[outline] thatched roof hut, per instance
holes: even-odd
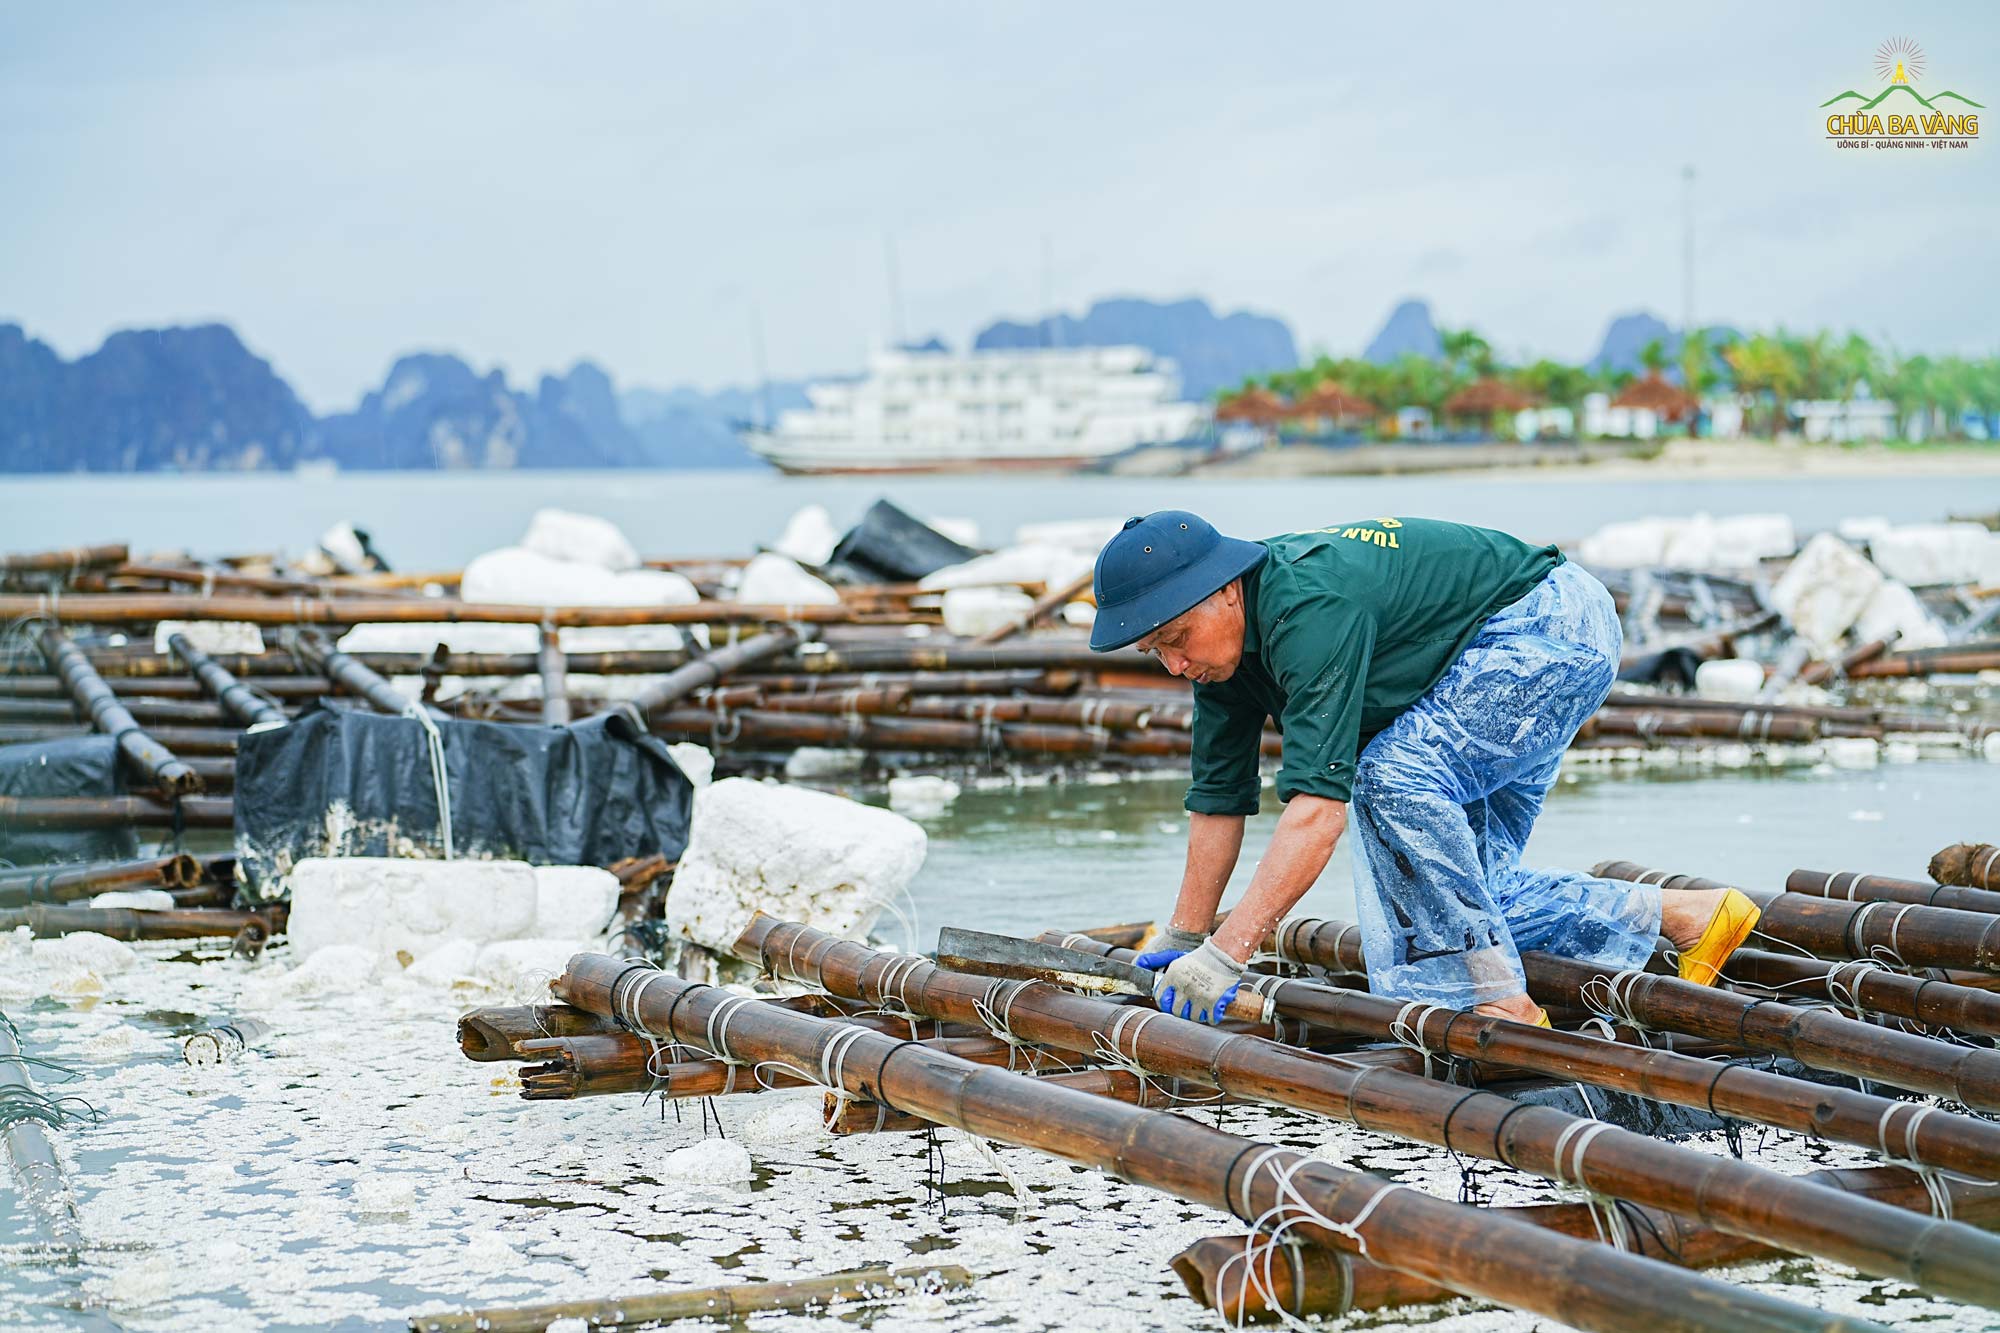
[[[1365,419],[1376,416],[1379,410],[1375,404],[1348,391],[1345,387],[1330,379],[1323,379],[1293,404],[1290,415],[1296,418]]]
[[[1444,415],[1451,417],[1489,417],[1498,412],[1513,412],[1540,405],[1537,399],[1497,379],[1491,377],[1477,381],[1452,395],[1443,406]]]
[[[1260,425],[1272,425],[1291,414],[1291,410],[1285,402],[1269,390],[1261,387],[1254,387],[1224,397],[1216,409],[1216,419],[1224,421],[1242,421]]]
[[[1699,400],[1685,389],[1667,382],[1656,371],[1633,381],[1612,400],[1612,407],[1649,410],[1668,423],[1692,419],[1699,410]]]

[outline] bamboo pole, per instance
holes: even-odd
[[[36,902],[49,903],[71,902],[108,891],[150,888],[188,888],[199,884],[203,869],[192,856],[177,854],[145,859],[0,871],[0,907],[13,907]]]
[[[1014,694],[1065,695],[1076,692],[1082,679],[1077,671],[1027,668],[953,671],[834,672],[811,674],[758,671],[744,674],[745,688],[760,689],[769,695],[792,695],[907,686],[911,693],[927,695],[961,695],[1010,696]]]
[[[0,797],[0,823],[26,828],[47,829],[107,828],[124,826],[171,827],[178,821],[193,828],[231,828],[234,804],[229,798],[200,796],[173,798],[155,795],[132,795],[117,797]]]
[[[200,777],[139,725],[67,636],[51,625],[41,626],[38,643],[52,670],[63,679],[76,706],[88,715],[95,730],[112,736],[129,771],[173,796],[199,794],[203,786]]]
[[[1784,1001],[1828,999],[1861,1018],[1864,1012],[1889,1016],[1927,1028],[2000,1038],[2000,995],[1928,976],[1920,977],[1894,972],[1870,960],[1832,962],[1741,947],[1729,957],[1722,974],[1734,988]]]
[[[1942,849],[1932,857],[1926,871],[1940,883],[1974,889],[2000,892],[2000,847],[1990,843],[1958,843]]]
[[[1849,1321],[1673,1271],[1604,1246],[1559,1237],[1281,1149],[1238,1138],[1171,1112],[1140,1109],[769,1006],[601,955],[578,955],[552,988],[560,999],[597,1012],[626,1014],[635,1026],[663,1038],[722,1047],[730,1058],[749,1061],[779,1059],[816,1072],[848,1092],[985,1137],[1042,1151],[1250,1219],[1283,1220],[1291,1233],[1312,1244],[1365,1253],[1385,1267],[1591,1330],[1730,1330],[1850,1327]],[[824,946],[813,950],[827,955],[851,949],[907,969],[914,960],[881,956],[859,945]],[[1020,994],[1054,989],[1027,982]]]
[[[295,636],[294,651],[339,687],[363,699],[377,712],[402,717],[418,707],[440,721],[446,716],[439,710],[408,698],[387,679],[353,656],[341,651],[317,636],[301,633]]]
[[[2000,669],[2000,640],[1956,645],[1950,647],[1901,653],[1891,653],[1857,665],[1848,672],[1850,679],[1925,676],[1936,674],[1973,674],[1981,671]]]
[[[1534,1174],[1690,1216],[1726,1231],[1902,1280],[1969,1302],[2000,1306],[2000,1241],[1964,1228],[1947,1234],[1888,1207],[1836,1201],[1825,1191],[1746,1163],[1714,1158],[1560,1111],[1381,1068],[1364,1068],[1253,1037],[1233,1035],[1157,1013],[1068,992],[1045,983],[1000,981],[948,972],[925,960],[887,954],[797,924],[755,917],[736,946],[737,954],[780,975],[847,998],[902,1003],[912,1011],[965,1022],[999,1014],[1017,1039],[1070,1049],[1101,1049],[1100,1042],[1154,1074],[1205,1083],[1234,1095],[1319,1113],[1378,1132],[1497,1160]],[[1576,1142],[1587,1134],[1588,1162]],[[890,1104],[924,1112],[891,1095]]]
[[[2000,893],[1981,887],[1959,885],[1948,882],[1926,882],[1852,872],[1829,872],[1799,869],[1791,872],[1786,881],[1787,892],[1851,901],[1878,901],[1912,903],[1978,913],[2000,914]]]
[[[542,629],[537,664],[542,696],[541,715],[544,725],[566,726],[571,718],[567,681],[566,658],[561,648],[560,631],[546,624]]]
[[[1634,1026],[1678,1032],[1788,1057],[1806,1065],[1954,1100],[1979,1111],[2000,1110],[2000,1053],[1948,1044],[1814,1009],[1802,1009],[1763,998],[1745,996],[1668,977],[1634,972],[1614,973],[1592,964],[1532,951],[1521,954],[1531,995],[1538,1000],[1615,1017]],[[1288,922],[1272,947],[1286,959],[1349,971],[1361,964],[1359,928],[1352,923],[1308,918]]]
[[[626,703],[614,706],[618,709],[629,708],[641,716],[667,708],[698,689],[713,685],[727,675],[769,660],[789,650],[799,642],[799,634],[791,628],[778,628],[713,650],[662,677]]]
[[[84,1244],[74,1193],[47,1130],[62,1126],[64,1114],[36,1089],[19,1044],[19,1033],[11,1021],[0,1013],[0,1139],[4,1139],[24,1204],[40,1233],[50,1241],[73,1250]]]
[[[168,637],[170,650],[185,663],[204,689],[213,695],[223,709],[242,727],[265,727],[285,724],[289,720],[283,711],[267,702],[241,683],[209,655],[194,645],[183,632],[175,632]]]
[[[960,640],[941,643],[903,641],[832,648],[817,652],[801,652],[778,662],[772,669],[773,674],[798,672],[810,674],[897,671],[978,671],[1026,668],[1072,670],[1093,673],[1109,671],[1134,672],[1165,679],[1169,674],[1155,659],[1131,650],[1094,654],[1084,642],[1032,641],[979,646]],[[4,600],[0,600],[0,614],[5,612]]]
[[[877,1303],[897,1295],[958,1289],[972,1284],[969,1271],[956,1265],[916,1266],[893,1269],[883,1266],[818,1277],[766,1282],[747,1282],[679,1291],[646,1293],[606,1299],[558,1302],[519,1307],[494,1307],[443,1314],[410,1316],[410,1333],[540,1333],[559,1321],[574,1320],[592,1329],[627,1328],[692,1318],[708,1321],[741,1319],[756,1313]]]
[[[201,725],[216,725],[228,722],[229,718],[217,703],[205,701],[120,695],[121,701],[136,720],[142,723],[185,723]],[[78,715],[74,706],[65,698],[47,698],[0,695],[0,720],[10,723],[37,723],[53,726],[78,724]]]
[[[104,908],[33,904],[18,910],[0,910],[0,931],[26,926],[36,938],[55,938],[71,933],[88,932],[123,941],[212,938],[238,936],[248,929],[260,930],[265,938],[282,931],[282,916],[266,911],[242,911],[219,909],[156,909]]]
[[[123,563],[129,557],[129,547],[122,543],[91,546],[44,552],[0,554],[0,574],[45,573],[76,573],[84,570]]]
[[[475,623],[540,625],[546,621],[562,628],[784,622],[827,624],[906,623],[908,616],[886,617],[855,611],[843,605],[787,605],[705,601],[690,604],[638,606],[543,606],[468,602],[445,598],[198,596],[171,594],[0,594],[0,618],[41,617],[65,623],[144,624],[165,620],[227,620],[269,627],[304,626],[348,626],[364,623]]]
[[[154,726],[143,727],[143,735],[153,744],[179,757],[230,755],[234,753],[240,732],[238,728]],[[56,725],[0,723],[0,744],[35,743],[68,739],[100,733],[99,729],[79,724]],[[153,786],[152,774],[147,774],[137,785]],[[198,778],[201,774],[190,765],[187,769]],[[133,726],[140,726],[134,718]]]
[[[1907,1122],[1915,1109],[1907,1103],[1848,1089],[1828,1087],[1759,1069],[1522,1024],[1434,1005],[1408,1002],[1279,976],[1256,976],[1244,982],[1286,1018],[1364,1038],[1401,1042],[1450,1060],[1467,1059],[1591,1085],[1730,1118],[1750,1120],[1816,1138],[1878,1150],[1891,1143],[1921,1165],[1968,1172],[1987,1180],[2000,1180],[2000,1125],[1970,1117],[1928,1113],[1898,1127],[1899,1112]],[[1134,952],[1061,939],[1052,932],[1043,939],[1130,962]],[[1283,932],[1301,923],[1281,925],[1276,952],[1286,954]]]

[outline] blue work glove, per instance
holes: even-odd
[[[1226,954],[1211,939],[1172,962],[1162,975],[1156,989],[1156,999],[1161,1011],[1214,1025],[1222,1020],[1244,979],[1245,965]]]
[[[1152,949],[1138,955],[1134,961],[1137,966],[1160,972],[1176,959],[1197,948],[1209,937],[1204,933],[1184,930],[1169,926],[1156,933],[1151,939]]]

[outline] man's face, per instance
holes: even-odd
[[[1239,583],[1232,583],[1137,642],[1134,647],[1155,656],[1173,674],[1200,683],[1217,683],[1228,680],[1238,667],[1242,655],[1244,626]]]

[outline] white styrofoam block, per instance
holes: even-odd
[[[956,781],[934,775],[917,774],[894,777],[887,783],[887,792],[891,809],[917,818],[940,813],[961,795],[962,788]]]
[[[1756,698],[1764,686],[1766,675],[1763,664],[1747,659],[1722,659],[1701,662],[1696,668],[1695,692],[1705,698],[1747,702]]]
[[[1865,545],[1891,530],[1894,525],[1886,517],[1876,515],[1841,518],[1836,524],[1835,531],[1840,537],[1856,544]]]
[[[1900,525],[1870,540],[1870,554],[1878,568],[1890,577],[1915,587],[1978,582],[1986,570],[1989,543],[2000,542],[2000,537],[1974,522]]]
[[[490,942],[480,946],[471,971],[472,979],[495,990],[524,995],[546,996],[548,983],[565,971],[570,957],[598,948],[596,941],[565,938],[524,938]]]
[[[297,863],[290,875],[292,906],[287,928],[293,950],[304,958],[332,945],[365,948],[381,962],[405,953],[412,961],[453,938],[480,941],[519,938],[530,933],[536,919],[540,896],[534,869],[519,861],[435,860],[354,857],[350,858],[307,858]]]
[[[830,748],[803,746],[797,748],[788,756],[783,769],[786,777],[795,781],[842,776],[859,770],[866,761],[867,751],[854,748]]]
[[[636,570],[641,562],[635,549],[616,525],[600,517],[550,508],[539,510],[533,515],[521,545],[527,549],[557,560],[589,564],[611,572]]]
[[[736,591],[737,601],[751,604],[790,606],[815,605],[838,605],[841,600],[838,592],[830,585],[805,570],[794,560],[786,556],[767,552],[753,556],[743,570]]]
[[[668,751],[675,763],[697,791],[708,786],[712,782],[715,763],[713,754],[704,747],[693,743],[682,742],[669,744]]]
[[[481,946],[477,941],[463,939],[453,939],[432,949],[415,960],[401,975],[409,979],[446,986],[471,979]]]
[[[956,587],[946,592],[942,600],[942,615],[945,627],[951,634],[968,637],[978,636],[1018,621],[1034,608],[1035,600],[1015,587]]]
[[[1017,586],[1023,584],[1040,584],[1049,589],[1065,586],[1093,570],[1095,554],[1058,546],[1038,544],[1011,547],[936,571],[920,580],[919,588],[934,591],[983,586]]]
[[[1578,543],[1575,553],[1581,563],[1608,568],[1631,568],[1663,566],[1667,542],[1681,520],[1651,517],[1608,523]]]
[[[1862,643],[1883,639],[1892,648],[1910,650],[1944,646],[1948,641],[1945,633],[1911,590],[1904,584],[1889,579],[1878,588],[1861,611],[1853,628],[1854,637]]]
[[[1704,512],[1669,530],[1662,550],[1662,563],[1669,568],[1688,570],[1737,570],[1753,568],[1763,559],[1793,555],[1798,546],[1791,518],[1783,514],[1752,514],[1713,519]]]
[[[1846,769],[1866,769],[1876,767],[1880,758],[1880,747],[1875,740],[1864,737],[1838,737],[1825,739],[1822,743],[1826,760],[1835,768]]]
[[[1093,557],[1123,528],[1124,520],[1116,517],[1105,517],[1076,520],[1063,520],[1023,524],[1015,530],[1014,543],[1020,546],[1042,545],[1059,547],[1090,553]]]
[[[898,814],[808,789],[729,778],[705,790],[696,806],[689,842],[666,902],[669,931],[716,950],[728,950],[758,910],[850,938],[861,938],[886,903],[905,889],[923,862],[927,841],[922,827]]]
[[[595,866],[532,866],[537,885],[537,910],[531,933],[534,937],[574,940],[595,938],[607,928],[618,906],[621,885],[611,872]]]
[[[183,635],[194,648],[210,654],[261,654],[264,650],[264,639],[258,626],[252,622],[219,621],[162,621],[157,624],[154,639],[154,650],[157,655],[170,652],[168,640],[176,633]]]
[[[834,525],[827,510],[819,504],[809,504],[796,511],[788,521],[780,537],[773,545],[772,550],[803,564],[817,566],[825,564],[838,544],[842,534]]]
[[[1795,632],[1807,640],[1823,657],[1855,622],[1883,581],[1883,573],[1841,539],[1826,532],[1814,537],[1773,586],[1770,601]]]
[[[615,573],[595,564],[557,558],[522,547],[509,547],[483,553],[468,563],[461,576],[460,594],[463,601],[538,606],[625,606],[692,605],[700,600],[692,581],[671,571],[635,569]]]
[[[136,890],[108,891],[94,895],[90,900],[90,906],[97,908],[123,908],[145,910],[173,910],[177,905],[172,895],[162,889],[140,889]]]
[[[1080,601],[1065,603],[1060,614],[1064,623],[1077,628],[1089,629],[1093,626],[1097,609],[1092,603]]]
[[[923,520],[933,530],[962,546],[976,549],[980,544],[980,530],[977,520],[963,517],[934,517]]]
[[[1995,732],[1984,737],[1981,743],[1981,751],[1985,759],[1992,762],[2000,763],[2000,732]]]
[[[534,653],[539,645],[539,627],[526,624],[494,624],[467,622],[370,622],[356,625],[338,640],[336,646],[347,653],[380,652],[428,653],[441,644],[452,653]]]

